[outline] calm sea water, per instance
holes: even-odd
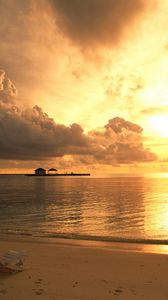
[[[11,234],[23,234],[37,236],[68,237],[71,238],[100,240],[141,241],[161,243],[168,244],[168,178],[119,177],[104,178],[84,177],[74,177],[70,178],[62,177],[32,177],[13,175],[0,175],[0,233]]]

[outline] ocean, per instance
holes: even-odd
[[[0,234],[33,236],[38,237],[59,237],[91,240],[150,243],[163,244],[168,244],[168,178],[164,177],[127,177],[115,176],[106,178],[86,177],[30,177],[22,175],[0,175]]]

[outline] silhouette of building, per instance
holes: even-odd
[[[34,173],[35,171],[35,175],[42,175],[40,176],[46,175],[46,170],[42,168],[39,168],[35,169]]]
[[[58,170],[53,168],[51,168],[48,170],[48,174],[52,175],[50,174],[56,174]]]

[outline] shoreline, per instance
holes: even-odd
[[[113,241],[85,239],[66,238],[58,237],[42,237],[38,236],[22,235],[0,234],[0,241],[5,242],[14,242],[27,243],[48,244],[52,244],[69,246],[73,246],[100,249],[108,249],[112,251],[118,251],[137,252],[153,254],[168,254],[168,245],[166,244],[148,243],[130,241],[132,242],[122,241]]]
[[[141,299],[164,300],[168,300],[167,274],[168,264],[168,255],[164,254],[143,251],[134,246],[131,250],[126,247],[125,249],[115,243],[110,243],[87,241],[56,239],[40,239],[23,237],[10,240],[4,237],[0,242],[0,255],[8,250],[21,251],[26,252],[28,256],[25,261],[23,272],[11,275],[0,273],[0,296],[5,300],[22,299],[26,300],[30,299],[33,300],[37,299],[48,300],[69,300],[73,299],[88,300],[108,300],[118,298],[124,300]]]

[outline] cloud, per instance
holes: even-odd
[[[140,114],[148,116],[153,115],[157,115],[161,114],[164,115],[168,113],[168,107],[166,104],[165,106],[155,107],[149,107],[140,111]]]
[[[123,36],[131,25],[137,21],[138,17],[142,15],[148,6],[146,1],[142,0],[87,0],[83,1],[75,0],[49,0],[49,4],[50,3],[55,15],[57,25],[61,32],[65,34],[76,44],[85,48],[91,48],[97,46],[105,47],[109,47],[114,46],[119,43]]]
[[[13,102],[15,98],[17,95],[17,90],[16,88],[10,79],[6,76],[4,71],[2,70],[0,70],[0,101],[7,103],[8,102]]]
[[[58,124],[51,118],[37,105],[32,108],[21,109],[17,103],[16,94],[16,89],[10,80],[6,75],[4,71],[1,70],[0,86],[0,159],[21,160],[43,160],[56,157],[62,157],[66,155],[76,155],[79,159],[89,163],[111,164],[124,163],[128,164],[134,162],[151,161],[156,159],[156,156],[143,146],[142,139],[142,128],[138,125],[118,117],[112,119],[99,131],[94,130],[85,135],[82,127],[78,124],[74,123],[69,126]]]
[[[110,119],[108,123],[105,127],[106,129],[110,128],[116,133],[120,133],[125,129],[129,131],[137,133],[137,134],[142,133],[143,129],[138,125],[131,122],[130,122],[118,117],[115,118],[111,120]]]
[[[41,0],[37,1],[29,0],[22,1],[22,0],[4,1],[0,1],[0,17],[1,21],[0,32],[0,66],[10,74],[10,76],[17,86],[19,90],[19,92],[28,96],[25,98],[33,98],[36,93],[47,94],[48,95],[52,85],[51,82],[53,78],[53,72],[55,69],[55,77],[60,75],[62,68],[64,68],[63,57],[65,61],[65,56],[63,52],[64,45],[61,42],[59,34],[57,36],[55,29],[55,25],[52,25],[52,17],[47,12],[47,4],[43,5],[45,1]]]
[[[131,122],[127,121],[122,118],[117,117],[112,119],[104,126],[104,130],[100,132],[101,131],[95,131],[93,130],[90,134],[101,147],[103,149],[95,152],[94,156],[99,163],[108,164],[112,164],[116,163],[127,164],[138,162],[152,161],[157,159],[156,155],[149,150],[144,148],[142,132],[143,130],[140,126]]]
[[[88,119],[87,128],[92,128],[92,124],[96,122],[103,109],[104,117],[102,123],[107,118],[111,117],[108,113],[108,106],[112,105],[117,107],[117,114],[119,109],[132,110],[132,102],[128,96],[136,96],[131,89],[134,85],[129,84],[130,87],[127,94],[123,96],[124,88],[128,81],[128,71],[123,62],[123,57],[128,55],[128,51],[123,53],[122,48],[114,47],[121,41],[125,40],[125,33],[129,32],[132,38],[133,32],[133,26],[147,8],[150,1],[140,0],[105,0],[67,1],[63,0],[59,1],[41,0],[36,1],[30,0],[7,0],[5,1],[0,1],[0,17],[1,21],[0,32],[0,66],[9,73],[12,80],[18,88],[20,97],[23,105],[29,102],[32,106],[37,104],[41,107],[51,116],[61,122],[66,122],[70,123],[72,118],[77,122],[84,124]],[[110,81],[109,89],[103,79],[107,75],[113,77],[113,87]],[[126,78],[120,82],[120,89],[116,80],[116,75]],[[93,12],[87,11],[88,4],[94,8]],[[101,51],[101,47],[109,47],[109,51]],[[94,116],[92,119],[90,111],[95,108]],[[137,65],[132,72],[136,77]],[[85,48],[84,54],[80,51],[79,47]],[[74,34],[73,30],[77,30],[77,38]],[[113,22],[119,22],[114,28]],[[132,45],[136,40],[136,35],[134,41],[130,40]],[[117,88],[120,94],[118,98],[117,92]],[[75,15],[73,19],[71,12]],[[114,86],[116,81],[116,91]],[[67,7],[70,3],[71,7]],[[117,21],[117,13],[119,16]],[[124,117],[128,117],[127,113]]]
[[[115,105],[117,108],[117,105],[123,109],[128,113],[129,117],[133,116],[133,115],[137,109],[138,105],[138,94],[143,90],[144,86],[144,81],[141,76],[137,76],[137,74],[133,73],[127,71],[127,73],[119,76],[118,74],[114,74],[110,76],[106,76],[103,81],[107,82],[106,86],[106,90],[105,92],[107,96],[107,100],[110,101],[115,101]]]

